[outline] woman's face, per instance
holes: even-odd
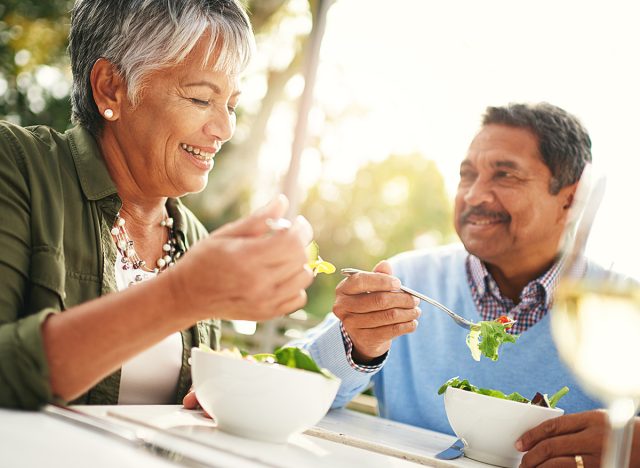
[[[127,102],[120,110],[120,115],[113,129],[116,140],[126,166],[127,178],[146,196],[174,197],[203,190],[207,184],[209,171],[213,168],[215,155],[224,143],[232,137],[236,127],[235,109],[239,96],[237,77],[203,68],[204,40],[200,43],[186,59],[178,65],[155,72],[145,80],[138,104],[134,108]]]

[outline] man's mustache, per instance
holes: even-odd
[[[464,211],[460,216],[461,223],[466,223],[469,217],[474,216],[484,217],[491,218],[501,221],[509,221],[510,217],[507,213],[490,210],[480,207],[470,207]]]

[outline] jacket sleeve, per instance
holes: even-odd
[[[25,162],[16,138],[5,126],[0,126],[0,407],[34,409],[52,399],[48,378],[48,368],[41,335],[41,324],[49,314],[56,313],[54,309],[43,308],[27,316],[27,302],[29,298],[29,278],[32,267],[30,187],[26,175]]]

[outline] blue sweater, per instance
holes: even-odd
[[[496,389],[508,393],[515,391],[530,399],[537,392],[552,394],[565,385],[571,390],[560,402],[559,406],[569,413],[602,407],[582,391],[566,367],[560,360],[550,332],[548,313],[537,323],[521,334],[515,345],[508,343],[502,346],[499,360],[495,362],[483,357],[480,362],[474,361],[466,344],[467,331],[456,325],[446,314],[426,303],[421,303],[422,312],[417,329],[414,333],[395,338],[383,368],[376,373],[366,373],[354,369],[348,364],[337,318],[331,313],[325,321],[309,333],[309,338],[304,345],[320,365],[329,369],[343,380],[333,407],[342,406],[373,381],[375,394],[378,399],[381,417],[441,432],[452,433],[445,414],[443,397],[437,394],[438,388],[451,377],[457,376],[467,379],[476,386]],[[391,259],[394,275],[400,278],[404,285],[427,294],[473,322],[481,320],[472,298],[465,270],[465,260],[467,253],[460,245],[442,247],[436,250],[407,252]]]

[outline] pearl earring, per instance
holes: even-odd
[[[114,114],[113,110],[109,108],[106,108],[104,112],[104,117],[109,120],[113,118]]]

